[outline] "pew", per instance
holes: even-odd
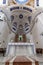
[[[3,54],[4,57],[6,50],[6,49],[7,48],[0,48],[0,54]]]

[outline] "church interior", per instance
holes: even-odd
[[[43,0],[0,0],[0,65],[43,65]]]

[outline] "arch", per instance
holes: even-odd
[[[30,6],[28,7],[28,6],[19,6],[19,5],[17,5],[15,6],[15,5],[9,6],[6,8],[6,10],[5,9],[3,11],[7,18],[9,20],[7,21],[8,25],[11,31],[13,31],[14,33],[16,33],[17,29],[15,31],[12,30],[12,22],[11,22],[11,17],[12,17],[12,19],[14,19],[14,17],[13,17],[13,13],[15,13],[15,14],[18,13],[18,10],[19,12],[25,12],[26,18],[28,16],[28,17],[31,17],[32,16],[32,13],[34,11],[34,8],[31,8]],[[28,32],[30,31],[30,29],[28,29],[29,31]],[[16,12],[16,13],[15,12]],[[13,21],[13,20],[12,20]],[[29,21],[30,21],[30,20]]]
[[[31,32],[35,24],[35,20],[39,14],[40,15],[42,12],[43,14],[43,8],[40,8],[38,9],[33,13],[31,21],[32,22],[31,25],[31,30],[30,30]]]

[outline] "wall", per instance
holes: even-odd
[[[5,48],[7,45],[7,40],[9,33],[9,29],[7,25],[8,24],[4,22],[0,22],[0,46],[1,48]]]
[[[26,34],[27,42],[31,43],[29,42],[33,43],[33,38],[32,34],[28,33]]]
[[[33,37],[34,42],[36,46],[36,48],[43,48],[43,36],[41,35],[43,31],[43,14],[41,14],[36,18],[38,18],[36,23],[35,24],[35,25],[32,31]]]

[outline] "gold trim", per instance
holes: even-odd
[[[34,0],[29,0],[25,5],[29,6],[34,7]],[[11,0],[13,1],[8,4],[9,5],[17,5],[18,3],[17,4],[15,0]],[[23,5],[24,5],[24,4],[23,3]]]
[[[15,11],[14,10],[12,14],[14,15],[14,12],[21,12],[21,10],[18,11],[18,10],[15,10]],[[26,13],[28,13],[29,11],[25,11],[24,14],[28,15]],[[27,12],[25,13],[25,12]]]
[[[34,7],[34,0],[28,0],[27,4],[26,2],[25,5],[26,5]],[[13,4],[19,4],[14,0],[12,0]],[[32,4],[31,5],[31,3],[32,3]]]
[[[11,1],[15,4],[16,4],[18,3],[14,2],[14,0]]]
[[[31,1],[26,4],[26,5],[34,7],[34,0],[29,0]],[[31,3],[32,3],[32,4],[31,5]]]

